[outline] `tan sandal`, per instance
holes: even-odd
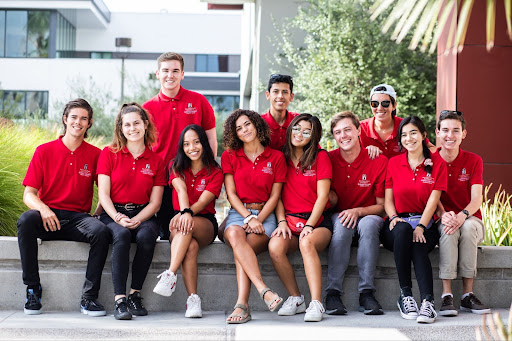
[[[267,306],[271,312],[275,312],[283,303],[283,298],[278,295],[277,293],[273,292],[270,288],[266,287],[260,292],[260,296]],[[278,297],[274,297],[270,302],[264,299],[265,294],[269,291],[271,292]],[[274,307],[272,309],[272,305],[275,303]]]
[[[227,320],[225,321],[229,324],[242,324],[247,322],[251,320],[250,308],[238,303],[234,307],[234,311],[238,308],[242,310],[242,312],[238,314],[236,314],[232,313],[228,318],[239,317],[243,318],[240,320]]]

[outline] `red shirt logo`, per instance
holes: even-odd
[[[188,103],[187,106],[188,107],[184,110],[185,114],[195,114],[197,113],[197,109],[194,107],[192,103]]]
[[[79,175],[86,177],[91,177],[91,173],[88,169],[88,164],[84,164],[83,169],[82,167],[79,171]]]
[[[262,172],[270,175],[273,175],[273,172],[271,162],[267,162],[267,166],[265,167],[263,167]]]
[[[363,174],[361,179],[358,182],[358,186],[361,187],[365,187],[363,188],[370,187],[371,185],[371,181],[369,180],[367,180],[367,175],[365,174]]]
[[[205,181],[205,179],[201,179],[201,181],[200,185],[196,186],[196,191],[201,191],[201,192],[205,190],[206,186]]]
[[[435,179],[431,177],[431,174],[429,173],[427,173],[427,175],[421,179],[421,182],[427,184],[429,184],[430,185],[435,183]]]
[[[141,173],[145,175],[154,176],[154,172],[151,170],[150,165],[151,164],[146,164],[146,167],[141,169]]]
[[[463,168],[461,172],[462,174],[458,176],[458,181],[468,181],[470,180],[470,176],[467,172],[465,168]]]
[[[316,171],[311,169],[311,166],[309,166],[307,170],[304,171],[304,176],[308,177],[312,177],[316,176]]]

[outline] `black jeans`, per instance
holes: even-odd
[[[156,241],[159,231],[159,226],[155,216],[143,222],[135,229],[128,229],[114,222],[112,218],[105,211],[100,215],[100,220],[107,225],[111,232],[113,241],[111,260],[111,267],[114,291],[114,295],[125,295],[129,268],[129,257],[131,242],[137,243],[137,250],[134,257],[132,265],[132,277],[131,288],[137,290],[141,290],[153,258]],[[124,209],[117,210],[131,218],[141,211],[137,210],[128,211]]]
[[[23,275],[23,281],[25,285],[38,285],[40,281],[38,263],[38,251],[37,238],[47,241],[52,240],[65,240],[89,243],[91,247],[89,253],[86,275],[86,279],[83,288],[83,297],[97,300],[101,282],[101,276],[105,263],[111,238],[110,231],[103,223],[86,213],[82,213],[64,210],[52,209],[61,223],[61,229],[53,232],[48,232],[44,229],[42,219],[39,211],[35,210],[30,210],[23,213],[17,223],[18,239]]]
[[[169,226],[171,220],[174,215],[174,211],[172,201],[172,191],[174,190],[167,185],[164,187],[164,191],[163,195],[160,209],[156,215],[157,221],[159,225],[159,235],[161,240],[169,240],[170,235]]]
[[[387,249],[394,252],[394,257],[399,279],[400,288],[408,287],[412,289],[411,270],[411,260],[414,265],[414,269],[420,293],[421,301],[425,298],[427,294],[433,295],[433,279],[432,268],[428,253],[434,249],[439,239],[439,235],[438,230],[435,224],[430,228],[424,231],[426,243],[413,242],[413,229],[408,223],[402,222],[398,222],[391,232],[389,229],[389,219],[387,219],[380,235],[383,246]]]

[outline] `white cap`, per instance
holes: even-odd
[[[396,93],[393,87],[389,85],[385,84],[380,84],[372,88],[370,95],[370,101],[372,97],[372,96],[377,93],[378,94],[386,94],[392,97],[395,101],[396,103]],[[379,88],[385,88],[385,90],[375,90]]]

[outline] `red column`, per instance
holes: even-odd
[[[468,135],[462,144],[462,148],[473,152],[481,156],[484,162],[484,187],[492,183],[495,191],[501,183],[507,192],[512,195],[512,44],[507,35],[503,1],[497,1],[496,16],[495,41],[494,48],[488,53],[486,49],[486,1],[475,1],[462,53],[454,54],[450,51],[445,54],[445,48],[448,31],[447,26],[438,44],[437,95],[437,116],[442,109],[457,110],[463,111],[467,126]]]

